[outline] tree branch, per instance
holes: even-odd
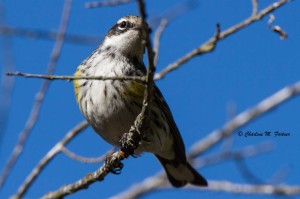
[[[252,16],[256,16],[258,12],[258,0],[252,0]]]
[[[60,141],[56,143],[54,147],[41,159],[39,163],[31,172],[27,177],[23,184],[19,187],[18,191],[12,198],[16,199],[21,198],[26,192],[31,185],[41,172],[44,168],[57,154],[61,152],[65,145],[66,145],[73,139],[81,132],[86,128],[88,127],[88,125],[87,121],[83,121],[80,123],[67,133],[65,137]]]
[[[93,2],[89,2],[85,3],[85,7],[88,8],[106,7],[109,6],[115,6],[129,3],[130,2],[134,0],[106,0],[108,1],[95,2],[97,1]]]
[[[208,157],[196,158],[192,160],[192,161],[197,168],[201,168],[206,167],[211,165],[215,165],[222,162],[230,160],[236,160],[248,158],[260,155],[267,152],[270,152],[274,147],[273,143],[269,141],[266,141],[261,143],[253,145],[245,146],[239,149],[234,150],[230,151],[222,151],[216,154],[207,156]]]
[[[288,34],[283,30],[282,30],[280,26],[276,25],[272,26],[272,24],[275,20],[275,15],[271,14],[270,13],[270,17],[268,21],[268,26],[271,31],[279,35],[282,40],[288,38]]]
[[[51,80],[66,80],[68,81],[80,79],[101,80],[103,81],[110,80],[116,80],[135,81],[146,84],[146,77],[136,76],[114,76],[110,77],[106,76],[68,76],[50,75],[33,74],[18,72],[9,72],[5,74],[8,76],[19,76],[27,78],[37,78]]]
[[[155,53],[154,63],[156,66],[158,59],[159,52],[160,40],[161,36],[163,32],[169,23],[170,22],[166,19],[162,19],[156,32],[155,31],[154,40],[154,47],[153,49]]]
[[[111,171],[107,168],[107,164],[103,164],[98,170],[92,173],[86,175],[86,176],[79,180],[71,184],[63,186],[59,189],[55,191],[48,193],[41,198],[44,199],[63,198],[63,197],[74,193],[80,190],[86,189],[92,184],[98,181],[102,181],[110,172]],[[120,162],[124,159],[124,154],[121,153],[124,153],[120,151],[114,153],[110,156],[111,162],[116,163]]]
[[[86,157],[80,156],[66,148],[67,147],[62,147],[61,151],[70,158],[74,160],[78,161],[82,163],[96,163],[103,162],[107,156],[108,156],[114,153],[115,151],[115,149],[112,149],[108,151],[108,152],[104,154],[99,157]]]
[[[200,188],[189,186],[185,187],[185,189],[202,190],[206,190],[218,192],[224,192],[240,194],[259,194],[279,196],[283,196],[296,195],[300,194],[300,186],[282,185],[256,185],[246,184],[234,183],[226,181],[209,181],[209,187],[205,188]]]
[[[144,97],[142,110],[140,114],[136,118],[134,126],[132,126],[131,130],[135,131],[140,134],[144,132],[146,129],[148,121],[145,121],[149,118],[150,112],[150,108],[152,101],[153,87],[154,81],[154,75],[156,67],[155,68],[154,62],[154,58],[155,54],[152,47],[150,36],[150,31],[149,31],[147,26],[146,25],[146,18],[145,5],[143,0],[138,0],[139,12],[141,16],[144,28],[145,37],[144,40],[148,55],[148,63],[147,78],[147,82],[144,93]]]
[[[22,28],[7,26],[1,25],[0,28],[0,33],[1,35],[10,36],[15,36],[22,37],[30,39],[36,39],[53,40],[55,41],[60,33],[56,31],[50,31],[34,29],[26,28]],[[93,45],[99,43],[99,37],[95,36],[88,36],[69,34],[65,34],[64,39],[65,42],[76,44]]]
[[[261,11],[259,13],[255,14],[256,6],[257,6],[254,2],[253,5],[253,11],[251,16],[238,24],[231,27],[226,30],[221,32],[218,37],[215,36],[211,38],[203,44],[185,55],[173,63],[169,64],[165,69],[156,74],[154,79],[156,80],[164,78],[167,74],[176,69],[177,69],[185,63],[195,57],[203,54],[212,52],[215,48],[218,41],[222,40],[231,35],[246,27],[255,22],[262,19],[263,17],[284,5],[291,1],[289,0],[280,0],[277,2],[273,3]]]

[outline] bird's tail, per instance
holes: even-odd
[[[198,173],[187,161],[179,161],[175,159],[171,160],[166,159],[156,155],[156,156],[163,166],[165,170],[169,180],[174,187],[180,187],[184,186],[188,183],[199,186],[207,186],[208,184],[205,178]]]

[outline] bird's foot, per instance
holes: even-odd
[[[135,156],[134,155],[134,150],[138,147],[141,140],[141,137],[139,132],[138,132],[133,128],[132,127],[128,133],[124,133],[122,137],[119,142],[121,147],[121,151],[122,151],[127,155],[129,156],[130,155],[134,157],[137,157]]]
[[[107,173],[120,174],[123,167],[123,162],[122,164],[121,160],[124,159],[124,153],[120,152],[116,152],[111,155],[108,156],[105,161],[105,168]]]

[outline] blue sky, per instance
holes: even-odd
[[[248,27],[220,42],[214,52],[193,59],[157,83],[168,102],[188,150],[193,143],[209,134],[213,130],[221,127],[228,119],[228,105],[235,104],[237,114],[252,106],[284,87],[299,81],[300,67],[299,57],[300,31],[300,1],[294,1],[274,12],[276,19],[273,25],[280,25],[290,37],[283,41],[267,27],[268,17]],[[276,131],[290,133],[289,137],[239,137],[237,133],[233,134],[233,149],[239,149],[244,146],[258,144],[268,140],[274,141],[274,151],[247,159],[246,163],[254,175],[266,182],[278,171],[285,177],[275,182],[299,186],[300,173],[299,146],[300,133],[299,118],[299,95],[238,130],[255,132]],[[28,140],[22,155],[14,168],[5,185],[0,191],[0,198],[7,198],[14,194],[31,170],[56,142],[62,138],[67,131],[83,120],[75,100],[72,82],[53,81],[44,101],[39,119]],[[192,10],[174,19],[165,31],[161,39],[161,45],[158,66],[158,71],[201,44],[215,33],[215,23],[220,23],[222,31],[251,15],[251,1],[214,0],[212,1],[197,1]],[[56,30],[59,25],[63,4],[62,0],[42,1],[26,0],[28,1],[3,0],[7,25],[15,27],[45,30]],[[18,77],[15,82],[7,125],[0,145],[0,169],[2,170],[21,132],[33,106],[33,101],[42,81],[38,79],[26,79]],[[121,175],[108,175],[103,182],[96,183],[87,189],[71,196],[68,198],[107,198],[123,190],[160,170],[162,165],[150,154],[144,154],[138,158],[130,158],[124,162],[124,168]],[[120,17],[130,14],[138,14],[136,2],[117,7],[90,9],[84,7],[85,1],[74,1],[67,33],[97,36],[100,43],[106,32]],[[82,164],[60,154],[49,164],[34,183],[25,196],[27,198],[37,198],[49,191],[58,189],[61,185],[70,183],[97,169],[102,164]],[[24,72],[41,74],[45,73],[54,41],[16,37],[12,37],[14,59],[16,70]],[[55,74],[72,75],[81,61],[87,57],[99,44],[83,45],[64,43]],[[95,134],[92,129],[89,128],[68,145],[69,149],[81,155],[90,157],[99,156],[112,147]],[[209,180],[225,180],[237,183],[252,183],[243,177],[235,162],[228,161],[220,164],[202,168],[200,172]],[[232,194],[226,193],[202,192],[173,189],[165,191],[161,190],[145,196],[145,198],[212,198],[232,198]],[[147,9],[150,19],[160,16],[181,1],[154,1],[147,1]],[[221,144],[202,155],[207,156],[219,152],[222,148]],[[270,196],[248,195],[238,195],[237,198],[270,198]],[[259,9],[271,4],[272,0],[259,1]],[[3,62],[0,69],[3,79]],[[6,49],[0,48],[1,54]]]

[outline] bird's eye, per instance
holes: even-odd
[[[122,21],[119,25],[118,27],[120,30],[124,30],[126,28],[127,22],[126,21]]]

